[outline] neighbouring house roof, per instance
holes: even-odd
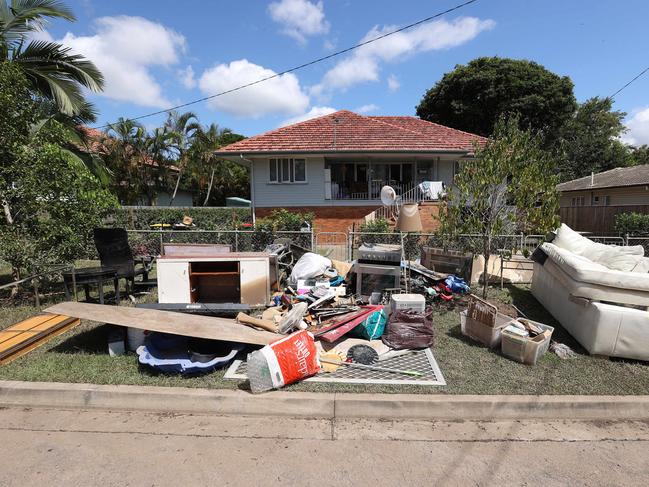
[[[85,126],[80,126],[80,128],[86,135],[86,141],[82,144],[76,144],[79,150],[89,153],[102,154],[106,154],[108,151],[106,145],[111,138],[109,135],[99,130]],[[156,167],[160,164],[150,156],[144,156],[143,160],[143,164],[147,166]],[[178,167],[171,165],[167,168],[173,172],[178,171]]]
[[[455,152],[473,154],[474,143],[484,144],[486,138],[408,116],[363,116],[344,109],[333,113],[280,128],[230,144],[216,151],[220,155],[291,153],[308,153],[411,152],[415,153],[428,152]]]
[[[562,192],[586,190],[643,185],[649,185],[649,165],[637,165],[639,166],[621,167],[598,173],[593,176],[588,176],[561,183],[557,185],[557,190]]]

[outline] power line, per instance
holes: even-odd
[[[609,97],[610,98],[612,99],[618,94],[638,79],[642,76],[647,72],[649,71],[649,67],[647,67],[641,72],[636,76],[624,85]]]
[[[234,88],[165,109],[139,116],[130,118],[127,120],[134,121],[165,113],[199,103],[255,85],[310,66],[354,50],[369,44],[427,22],[462,8],[470,4],[477,2],[479,0],[469,0],[441,12],[415,22],[395,30],[344,49],[283,71]],[[94,128],[101,129],[109,127],[112,124],[108,123]]]

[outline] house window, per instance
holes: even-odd
[[[577,197],[572,197],[571,202],[571,206],[575,207],[578,206],[584,206],[585,202],[585,198],[584,196],[581,196]]]
[[[269,159],[269,181],[272,183],[306,183],[306,163],[305,159],[282,158],[283,159]]]

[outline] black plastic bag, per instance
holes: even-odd
[[[424,313],[406,310],[393,312],[390,317],[385,331],[382,337],[383,343],[391,348],[398,350],[405,349],[418,349],[430,347],[434,344],[434,336],[432,316],[433,312],[432,308],[428,308]]]

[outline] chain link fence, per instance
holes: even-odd
[[[277,231],[255,230],[251,231],[233,230],[128,230],[129,242],[134,254],[149,255],[161,255],[163,244],[216,244],[229,245],[232,252],[257,252],[262,251],[270,244],[279,239],[288,239],[294,244],[308,250],[312,250],[314,237],[312,232],[292,231]]]

